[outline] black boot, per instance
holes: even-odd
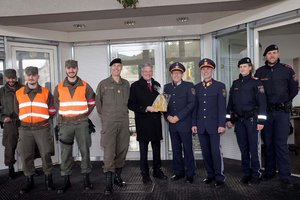
[[[54,190],[55,188],[53,183],[52,174],[48,174],[50,175],[45,175],[45,184],[48,191]]]
[[[24,187],[21,188],[20,193],[21,194],[27,193],[31,191],[34,187],[34,182],[33,175],[29,176],[26,176],[26,185],[25,183]]]
[[[93,187],[90,181],[89,175],[90,174],[87,173],[83,174],[83,178],[84,188],[87,190],[94,188]]]
[[[9,179],[14,179],[15,177],[15,170],[13,165],[10,165],[9,168]]]
[[[71,186],[70,177],[70,175],[65,175],[64,178],[64,182],[62,186],[62,187],[59,188],[57,192],[58,194],[66,192]]]
[[[122,187],[126,185],[126,182],[122,180],[121,176],[122,170],[122,168],[117,168],[115,169],[114,184],[120,187]]]
[[[112,175],[113,173],[109,171],[109,172],[104,173],[106,174],[106,187],[104,193],[106,195],[111,195],[113,192],[112,177]]]

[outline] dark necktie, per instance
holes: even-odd
[[[148,82],[148,87],[150,92],[152,92],[152,89],[151,82]]]

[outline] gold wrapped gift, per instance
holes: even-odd
[[[158,111],[162,112],[166,112],[167,111],[168,103],[168,99],[169,99],[167,94],[159,94],[156,98],[152,105],[152,107],[153,107]]]

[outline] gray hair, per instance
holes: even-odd
[[[144,63],[141,68],[143,72],[143,69],[146,67],[151,67],[151,69],[153,69],[153,65],[149,63]]]

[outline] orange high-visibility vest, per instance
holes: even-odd
[[[63,86],[63,82],[59,83],[58,87],[59,99],[59,114],[63,116],[70,117],[76,116],[87,113],[88,111],[88,104],[87,100],[85,96],[86,92],[86,87],[87,83],[84,81],[82,81],[83,85],[81,86],[77,86],[74,93],[72,97],[69,91],[69,88]]]
[[[34,101],[31,101],[28,94],[24,93],[25,89],[25,87],[23,87],[16,91],[16,96],[19,106],[19,119],[23,122],[29,123],[33,124],[36,123],[49,119],[49,111],[47,103],[48,99],[49,92],[46,88],[42,87],[41,88],[42,92],[41,93],[37,93],[33,100]]]

